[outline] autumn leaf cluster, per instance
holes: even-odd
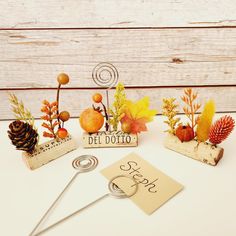
[[[147,123],[153,120],[153,117],[157,114],[157,110],[150,110],[149,107],[150,103],[149,101],[149,97],[145,97],[135,102],[131,102],[133,101],[127,100],[125,103],[124,115],[122,119],[121,120],[122,125],[128,127],[128,132],[135,134],[142,132],[147,130],[146,122]]]
[[[93,96],[93,101],[98,104],[100,103],[102,105],[103,109],[99,107],[93,107],[94,110],[98,112],[104,112],[106,120],[106,125],[105,123],[106,132],[112,126],[113,130],[116,132],[121,124],[121,130],[126,133],[138,134],[139,133],[147,130],[146,123],[152,121],[154,116],[157,112],[156,110],[152,110],[149,108],[150,104],[148,96],[134,102],[126,98],[125,88],[123,83],[118,83],[114,97],[114,101],[110,109],[109,108],[107,113],[106,107],[103,102],[103,96],[97,92]],[[108,116],[108,112],[112,116],[110,117]],[[107,125],[107,121],[109,122],[109,126]]]

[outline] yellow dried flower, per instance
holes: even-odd
[[[176,104],[175,103],[176,99],[174,98],[164,98],[163,101],[162,111],[163,115],[167,117],[169,119],[163,122],[169,126],[170,129],[165,131],[168,132],[172,134],[175,134],[175,128],[177,124],[180,120],[180,118],[175,118],[178,112],[177,107],[178,109],[178,105]]]
[[[214,114],[215,114],[215,104],[213,100],[209,100],[205,105],[203,111],[200,116],[197,127],[197,132],[196,130],[197,136],[197,138],[199,142],[204,142],[208,139],[211,126]]]
[[[124,114],[126,99],[125,89],[123,83],[118,83],[118,84],[116,87],[116,92],[114,96],[114,102],[111,109],[110,108],[109,112],[112,116],[111,120],[110,118],[110,123],[113,127],[113,130],[117,131],[118,125],[121,119],[123,118]]]

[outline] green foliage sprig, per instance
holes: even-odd
[[[125,89],[123,83],[118,83],[118,84],[116,87],[116,92],[114,96],[114,102],[112,106],[112,109],[109,110],[109,112],[112,116],[111,120],[110,118],[110,123],[113,127],[114,130],[117,131],[119,122],[123,118],[124,114],[125,105],[126,99]]]

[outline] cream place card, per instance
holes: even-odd
[[[147,214],[151,214],[162,205],[179,192],[183,189],[183,185],[174,180],[150,164],[135,153],[131,153],[122,159],[108,167],[102,170],[101,173],[109,180],[116,176],[121,175],[126,175],[135,179],[138,184],[138,190],[136,194],[130,199]],[[130,182],[125,178],[121,178],[114,181],[117,186],[123,190],[126,194],[130,194],[133,188],[135,188],[135,184]]]

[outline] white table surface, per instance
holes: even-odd
[[[125,236],[129,235],[136,236],[209,236],[236,235],[236,158],[235,154],[236,136],[236,131],[222,145],[226,150],[223,158],[215,168],[205,164],[186,157],[164,148],[162,143],[165,136],[163,118],[159,116],[154,121],[148,125],[150,131],[140,134],[139,139],[139,147],[132,148],[82,149],[81,144],[82,131],[76,118],[68,122],[67,127],[78,141],[80,145],[78,149],[34,171],[28,170],[21,158],[21,152],[14,149],[7,137],[6,133],[9,121],[0,121],[0,142],[1,146],[0,169],[0,236],[27,236],[46,210],[76,171],[71,166],[72,159],[83,154],[92,154],[98,157],[99,165],[97,169],[89,173],[80,175],[43,227],[72,212],[107,192],[107,181],[98,171],[120,159],[131,152],[135,152],[143,157],[147,161],[184,185],[184,189],[150,216],[147,215],[128,199],[121,199],[106,198],[94,206],[44,234],[50,236],[75,236],[79,235],[86,236],[102,235],[111,236]],[[41,133],[40,125],[41,121],[36,122]],[[235,119],[236,115],[232,115]]]

